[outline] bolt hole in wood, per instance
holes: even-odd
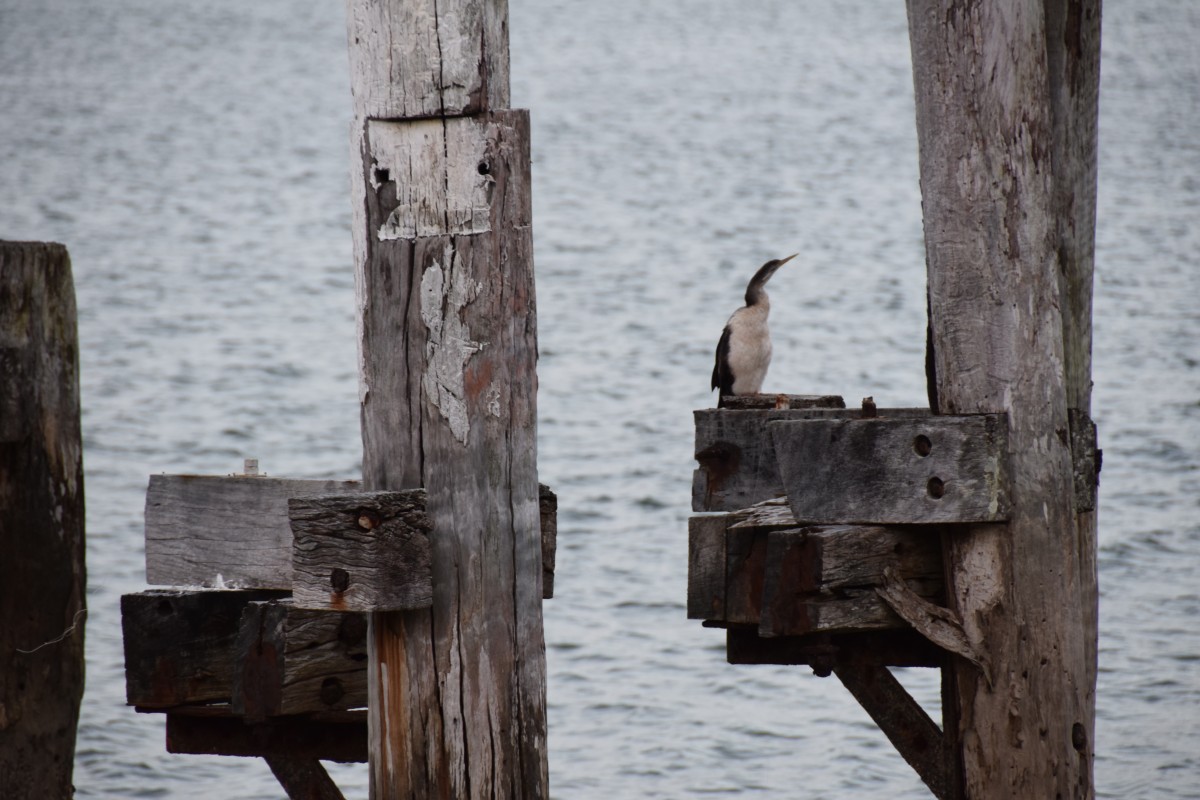
[[[939,499],[944,496],[945,490],[944,482],[936,476],[929,479],[927,486],[927,491],[930,497],[935,499]]]
[[[932,445],[930,439],[924,435],[919,435],[914,438],[913,445],[914,451],[921,457],[925,457],[930,454]]]
[[[485,161],[479,163],[477,167],[478,174],[486,176],[490,174],[490,165]]]
[[[322,683],[319,695],[322,702],[328,705],[333,705],[342,699],[345,695],[345,690],[341,682],[338,678],[330,677],[325,679]]]
[[[361,530],[370,531],[378,527],[381,522],[380,516],[375,512],[369,509],[365,509],[358,512],[356,521],[358,526]]]
[[[382,184],[390,182],[390,174],[388,169],[384,168],[376,168],[374,171],[374,176],[376,184]]]
[[[350,583],[350,577],[348,572],[341,568],[335,568],[331,571],[330,584],[334,591],[339,592],[344,592],[348,587]]]

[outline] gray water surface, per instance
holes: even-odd
[[[513,105],[531,109],[540,344],[540,477],[560,493],[557,596],[546,604],[551,791],[562,800],[707,796],[925,798],[925,788],[840,685],[797,668],[727,666],[721,634],[684,619],[693,409],[708,406],[712,347],[754,268],[770,258],[801,252],[772,282],[775,358],[767,390],[871,396],[882,406],[923,405],[924,271],[909,54],[903,3],[669,2],[511,0]],[[141,524],[147,474],[159,472],[231,473],[251,456],[271,475],[353,477],[360,460],[348,189],[350,108],[342,4],[327,1],[5,0],[0,14],[0,238],[64,241],[73,257],[80,313],[89,561],[88,677],[75,772],[81,798],[278,798],[283,794],[262,761],[165,754],[162,718],[125,708],[118,596],[145,588]],[[1102,798],[1200,798],[1200,447],[1200,136],[1200,5],[1159,0],[1110,0],[1105,5],[1093,407],[1104,449],[1100,515],[1102,608],[1096,776]],[[901,677],[921,701],[936,709],[936,675],[911,669]],[[349,796],[366,796],[365,766],[333,770]]]

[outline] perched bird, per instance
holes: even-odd
[[[794,253],[786,258],[768,261],[755,274],[748,284],[745,296],[745,306],[736,310],[727,322],[717,347],[715,364],[712,377],[712,388],[719,390],[718,408],[724,406],[724,397],[728,395],[747,395],[760,393],[772,354],[768,323],[770,304],[765,285],[778,269],[795,257]]]

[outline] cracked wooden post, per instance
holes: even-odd
[[[347,0],[354,113],[353,196],[365,490],[427,490],[433,577],[432,609],[370,614],[368,686],[372,798],[546,798],[547,784],[542,576],[536,460],[536,328],[532,258],[528,113],[509,110],[507,4],[502,0]]]
[[[0,242],[0,797],[69,797],[72,793],[72,774],[79,707],[84,685],[85,557],[84,506],[75,297],[68,251],[60,244]]]
[[[1072,451],[1071,419],[1086,419],[1090,395],[1090,324],[1100,0],[1026,0],[1002,4],[966,4],[952,0],[909,0],[930,301],[931,357],[936,413],[1008,413],[1012,503],[1010,523],[975,525],[947,537],[946,564],[952,587],[950,598],[968,638],[991,667],[992,686],[975,667],[958,660],[946,675],[950,746],[957,756],[959,790],[974,798],[1027,797],[1092,798],[1097,593],[1094,510],[1076,507],[1071,458],[1086,461],[1092,454]]]

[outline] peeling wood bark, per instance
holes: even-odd
[[[948,0],[908,0],[914,71],[938,412],[944,414],[1007,412],[1013,507],[1008,525],[980,525],[948,540],[947,561],[955,585],[950,597],[968,639],[992,663],[993,687],[973,667],[951,669],[959,711],[958,740],[966,797],[1093,797],[1090,743],[1094,726],[1095,540],[1075,516],[1068,408],[1081,403],[1090,386],[1085,306],[1090,308],[1090,243],[1094,197],[1094,138],[1086,133],[1094,123],[1095,61],[1098,54],[1099,4],[1028,0],[1007,4],[964,4]],[[1065,103],[1061,81],[1078,81]],[[1087,269],[1069,267],[1082,259]]]
[[[84,686],[84,627],[86,615],[85,528],[75,295],[68,251],[59,244],[0,242],[0,797],[70,797],[79,706]]]

